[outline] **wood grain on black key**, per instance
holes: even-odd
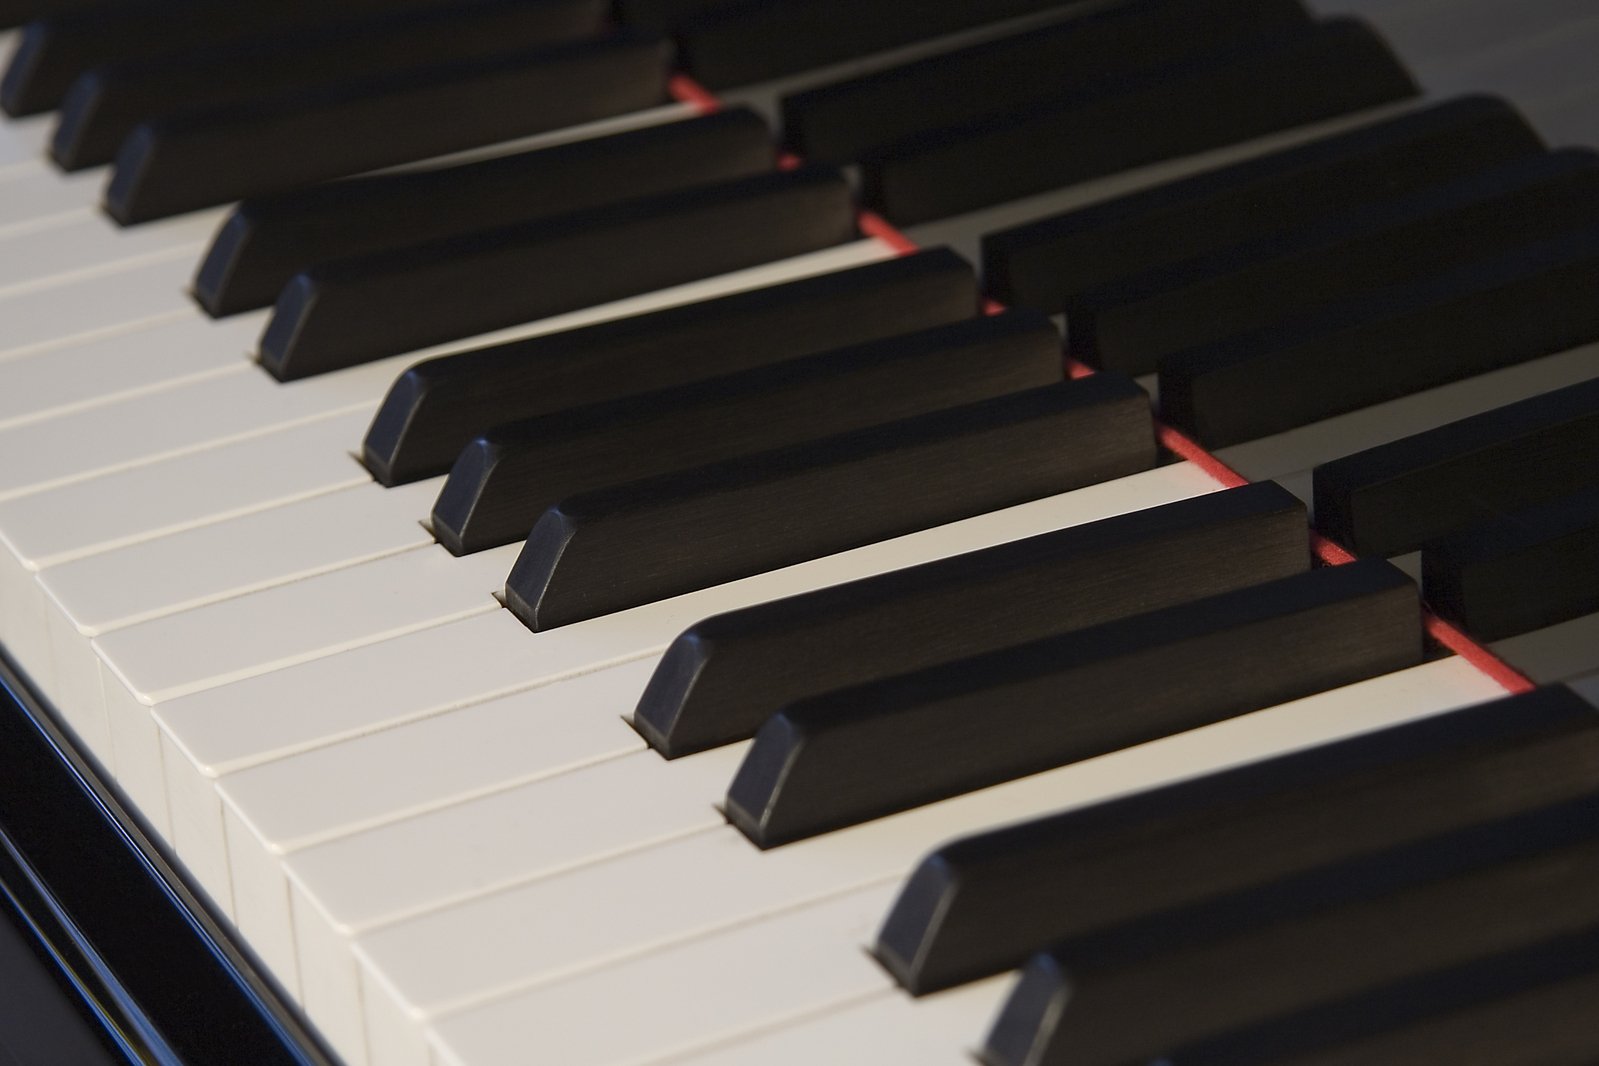
[[[1599,1059],[1599,1028],[1591,1024],[1592,1004],[1599,1000],[1599,926],[1591,926],[1532,945],[1378,986],[1336,1002],[1288,1014],[1165,1052],[1160,1060],[1173,1066],[1424,1066],[1475,1061],[1504,1066],[1583,1066]]]
[[[148,58],[185,49],[227,45],[262,34],[344,23],[410,10],[447,7],[436,0],[344,0],[336,5],[309,0],[275,0],[259,3],[212,3],[201,0],[181,0],[177,3],[105,5],[50,16],[29,25],[0,86],[0,105],[14,117],[55,108],[74,80],[84,71],[104,63]],[[534,0],[547,14],[547,26],[566,37],[594,31],[601,27],[607,5],[603,0]]]
[[[1093,289],[1123,275],[1183,262],[1226,243],[1241,243],[1312,224],[1325,217],[1475,173],[1542,150],[1541,139],[1511,106],[1495,98],[1468,96],[1290,148],[991,234],[983,238],[983,271],[987,288],[1000,302],[1057,313],[1064,310],[1066,294]]]
[[[871,53],[1055,7],[1067,10],[1084,5],[1082,0],[881,0],[866,4],[854,0],[745,0],[718,6],[675,27],[681,61],[692,76],[713,89],[766,80]]]
[[[977,311],[977,285],[971,266],[946,248],[935,250],[540,337],[424,361],[411,367],[397,379],[380,407],[363,445],[363,460],[382,484],[395,485],[447,472],[461,449],[477,434],[502,423],[696,381],[788,359],[969,318]]]
[[[1131,796],[948,842],[917,864],[879,933],[875,953],[903,986],[919,995],[1010,969],[1045,947],[1340,860],[1509,816],[1590,791],[1599,761],[1599,718],[1585,701],[1565,688],[1552,688],[1463,709]]]
[[[783,708],[762,726],[727,795],[728,818],[758,845],[768,847],[1130,746],[1415,664],[1422,654],[1418,595],[1409,579],[1383,561],[1322,569],[1201,600],[815,697]]]
[[[1591,891],[1599,870],[1599,797],[1591,795],[1537,812],[1446,835],[1163,916],[1149,924],[1057,945],[1029,965],[986,1042],[982,1059],[993,1066],[1111,1066],[1157,1058],[1170,1048],[1284,1014],[1338,1001],[1372,987],[1487,958],[1589,928],[1599,920],[1599,895]]]
[[[419,160],[650,107],[664,102],[668,48],[659,38],[619,36],[541,48],[508,50],[493,57],[425,68],[403,74],[348,82],[309,93],[290,93],[154,119],[137,126],[120,147],[104,207],[119,223],[135,223],[360,172]]]
[[[1168,420],[1210,448],[1239,443],[1492,370],[1599,341],[1599,302],[1590,297],[1599,287],[1599,230],[1589,229],[1559,239],[1529,245],[1488,260],[1460,265],[1435,277],[1338,304],[1298,320],[1167,357],[1160,364],[1161,407]]]
[[[1469,527],[1426,547],[1422,553],[1425,596],[1439,614],[1480,640],[1499,640],[1599,611],[1599,475],[1596,471],[1594,487]],[[1599,448],[1587,452],[1591,464],[1599,454]]]
[[[1418,89],[1379,37],[1362,23],[1340,19],[1236,48],[1219,50],[1088,93],[1080,93],[1003,116],[930,132],[875,154],[862,163],[863,197],[868,204],[902,226],[945,217],[1169,158],[1217,148],[1271,132],[1407,98]]]
[[[751,736],[770,715],[796,700],[948,661],[1302,572],[1309,567],[1304,507],[1292,494],[1269,481],[1154,507],[719,615],[698,623],[673,641],[634,712],[634,725],[659,752],[674,758]]]
[[[495,428],[464,448],[440,494],[430,523],[439,542],[458,555],[524,539],[542,513],[568,495],[772,449],[1057,382],[1063,377],[1059,334],[1047,318],[1034,312],[1011,312],[846,348],[635,397],[571,409]]]
[[[840,173],[826,168],[808,168],[745,178],[330,262],[297,274],[282,291],[260,343],[261,363],[280,380],[290,380],[818,250],[850,241],[856,234],[850,190]]]
[[[1154,465],[1155,450],[1146,394],[1128,379],[1100,376],[1056,385],[774,451],[576,496],[550,509],[537,523],[506,585],[506,604],[532,629],[543,630],[666,598],[1137,472]]]
[[[782,107],[785,140],[795,152],[813,161],[850,162],[917,134],[1002,112],[1042,98],[1092,86],[1098,80],[1131,72],[1226,43],[1234,37],[1301,25],[1309,19],[1300,0],[1134,0],[1128,3],[891,69],[811,89],[783,98]]]
[[[1417,194],[1373,204],[1360,211],[1330,215],[1297,229],[1241,245],[1222,246],[1191,262],[1134,274],[1087,291],[1069,294],[1065,302],[1072,354],[1093,365],[1135,375],[1154,372],[1161,357],[1305,314],[1342,298],[1430,276],[1449,267],[1599,223],[1599,154],[1572,149],[1524,158]]]
[[[96,67],[83,73],[66,93],[50,145],[50,156],[67,171],[111,162],[124,138],[139,122],[182,110],[211,107],[292,91],[307,91],[359,78],[373,77],[565,40],[597,30],[596,22],[572,17],[585,9],[576,5],[529,4],[522,0],[479,0],[464,5],[429,7],[387,18],[252,39],[231,46],[206,48]]]
[[[1475,415],[1320,465],[1312,477],[1318,529],[1359,554],[1391,556],[1404,554],[1458,530],[1530,504],[1552,499],[1599,482],[1594,456],[1599,456],[1599,377]]]
[[[315,263],[383,250],[512,222],[544,218],[630,199],[758,173],[773,167],[774,152],[765,122],[748,110],[733,109],[707,116],[455,166],[353,178],[245,201],[232,210],[203,259],[194,286],[195,298],[213,315],[231,314],[271,304],[290,277]]]

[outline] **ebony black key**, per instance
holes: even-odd
[[[1599,611],[1599,470],[1595,470],[1594,487],[1548,503],[1527,508],[1463,530],[1426,547],[1422,554],[1425,596],[1439,614],[1480,640],[1499,640]],[[1598,449],[1587,452],[1591,465],[1599,453]]]
[[[1599,1028],[1591,1024],[1591,1007],[1599,997],[1599,926],[1588,927],[1525,947],[1379,986],[1347,999],[1279,1017],[1161,1054],[1159,1062],[1175,1066],[1434,1066],[1439,1063],[1479,1061],[1501,1066],[1583,1066],[1599,1060]]]
[[[1174,157],[1226,146],[1249,138],[1414,96],[1418,88],[1381,39],[1363,23],[1337,18],[1303,31],[1214,52],[1102,89],[1036,105],[1006,115],[939,130],[903,142],[862,162],[863,198],[867,204],[901,226],[941,218]]]
[[[1093,86],[1098,80],[1119,76],[1228,43],[1238,37],[1305,25],[1309,18],[1300,0],[1136,0],[1101,11],[905,65],[799,92],[782,99],[784,139],[795,152],[813,161],[851,162],[914,135],[1010,110],[1030,102]]]
[[[1298,573],[1309,568],[1304,507],[1291,493],[1268,481],[1130,513],[715,616],[698,623],[673,640],[634,712],[634,727],[670,759],[748,737],[784,705],[816,695]]]
[[[1599,482],[1594,456],[1599,456],[1599,381],[1597,377],[1319,465],[1314,472],[1315,513],[1319,530],[1359,554],[1392,556],[1414,551],[1427,542],[1523,506],[1553,499]]]
[[[1599,230],[1590,229],[1562,238],[1522,247],[1488,260],[1461,265],[1430,279],[1357,298],[1293,321],[1167,357],[1159,363],[1161,406],[1167,420],[1208,447],[1219,447],[1261,437],[1498,368],[1599,341],[1599,303],[1590,298],[1599,288]]]
[[[1579,800],[1409,846],[1163,917],[1148,926],[1056,946],[1030,963],[987,1039],[982,1059],[993,1066],[1116,1066],[1157,1058],[1168,1049],[1287,1013],[1334,1002],[1377,986],[1480,960],[1585,929],[1599,921],[1599,895],[1591,890],[1599,871],[1599,799],[1591,794]]]
[[[1557,687],[1483,704],[947,843],[919,862],[879,933],[875,953],[903,986],[920,995],[1010,969],[1049,944],[1082,937],[1267,882],[1481,823],[1495,821],[1590,792],[1599,745],[1599,713],[1569,689]]]
[[[567,410],[497,427],[468,445],[457,460],[432,512],[432,529],[441,544],[458,555],[525,539],[541,514],[569,495],[867,427],[1062,381],[1060,336],[1047,318],[1034,312],[1010,312],[824,353],[662,391]]]
[[[213,47],[94,67],[79,77],[65,95],[50,147],[51,158],[68,171],[112,162],[123,140],[139,122],[181,110],[212,107],[293,91],[309,91],[355,79],[386,75],[504,52],[508,47],[531,47],[596,33],[598,22],[573,16],[592,13],[593,5],[528,4],[523,0],[477,0],[464,5],[434,6],[388,18],[257,38],[227,47]]]
[[[50,17],[92,6],[107,7],[115,5],[105,0],[0,0],[0,29],[11,29],[37,19]]]
[[[315,263],[388,249],[513,222],[545,218],[625,200],[758,173],[773,167],[774,152],[765,122],[748,110],[734,109],[703,117],[456,166],[352,178],[245,201],[230,213],[203,260],[194,284],[195,298],[213,315],[227,315],[271,304],[290,277]]]
[[[1457,263],[1477,260],[1542,239],[1599,224],[1599,154],[1573,149],[1520,159],[1496,169],[1350,214],[1336,214],[1292,232],[1218,250],[1191,262],[1132,275],[1098,288],[1068,295],[1065,304],[1072,355],[1093,365],[1134,375],[1154,372],[1161,357],[1306,314],[1340,299],[1430,276]]]
[[[729,820],[759,846],[770,847],[1170,735],[1421,662],[1422,646],[1418,598],[1411,580],[1384,561],[1369,561],[1319,570],[929,668],[813,697],[781,709],[761,727],[729,790],[725,807]]]
[[[295,276],[281,293],[259,345],[262,365],[282,381],[297,379],[452,340],[823,249],[852,240],[857,235],[849,186],[836,170],[807,167],[798,171],[769,173],[319,264]]]
[[[713,12],[718,9],[736,6],[743,0],[615,0],[616,16],[623,24],[652,31],[664,31],[673,29],[691,20]]]
[[[881,426],[571,497],[541,516],[507,582],[506,603],[532,630],[543,630],[685,593],[1151,468],[1156,457],[1147,397],[1130,379],[1098,375]]]
[[[761,81],[1055,7],[1065,11],[1082,5],[1082,0],[928,0],[862,3],[857,0],[747,0],[721,5],[674,27],[682,64],[694,78],[714,89]]]
[[[353,26],[361,19],[440,5],[437,0],[345,0],[337,5],[308,0],[270,0],[258,3],[216,3],[205,0],[183,0],[173,3],[134,3],[93,7],[49,16],[29,24],[0,86],[0,107],[15,117],[56,108],[73,81],[84,71],[104,63],[130,61],[188,49],[226,45],[273,32],[343,23]],[[548,24],[572,36],[598,30],[607,6],[603,0],[534,0],[548,11]]]
[[[382,484],[395,485],[446,473],[462,448],[479,432],[502,423],[669,387],[844,346],[958,321],[976,314],[979,293],[971,266],[946,248],[921,253],[531,339],[424,361],[401,374],[381,405],[363,446],[363,460]]]
[[[659,38],[618,37],[503,53],[494,57],[431,67],[399,75],[354,81],[309,93],[291,93],[162,117],[137,126],[120,148],[104,205],[116,221],[131,224],[328,179],[437,156],[653,106],[664,101],[668,48]]]
[[[1324,218],[1454,180],[1541,151],[1541,138],[1509,104],[1491,97],[1467,97],[1408,113],[1367,126],[991,234],[983,238],[983,268],[987,290],[1002,303],[1056,313],[1064,310],[1066,294],[1092,289],[1130,273],[1177,264],[1213,249],[1311,225]]]

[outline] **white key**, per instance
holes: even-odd
[[[1468,664],[1451,658],[762,853],[727,825],[405,920],[357,939],[362,973],[358,999],[329,1002],[309,982],[303,990],[314,1017],[344,1018],[362,1009],[375,1046],[417,1049],[423,1044],[422,1026],[493,998],[562,981],[590,970],[832,895],[874,885],[898,884],[921,855],[944,840],[996,824],[1099,801],[1503,694]],[[296,887],[294,902],[303,973],[331,965],[328,944],[314,941],[315,923],[298,923],[310,904]]]
[[[1599,708],[1599,672],[1570,682],[1570,687],[1590,702]]]
[[[751,926],[733,929],[655,953],[626,965],[604,969],[461,1013],[440,1024],[433,1036],[441,1060],[453,1066],[516,1066],[527,1061],[528,1047],[538,1046],[541,1057],[571,1066],[640,1066],[755,1032],[784,1020],[843,1007],[874,993],[886,993],[892,980],[862,949],[893,897],[895,886],[879,885],[806,906]],[[377,1040],[389,1030],[377,1029],[371,1051],[372,1062],[426,1066],[427,1058],[391,1051]],[[640,885],[637,906],[648,906],[649,887]],[[615,1024],[619,1006],[626,1016],[626,1024]]]
[[[172,838],[220,906],[255,911],[255,928],[284,928],[287,919],[272,913],[283,897],[280,857],[451,802],[640,750],[643,743],[625,723],[666,643],[687,624],[718,611],[1216,488],[1192,468],[1170,468],[922,534],[550,633],[532,634],[502,610],[157,705],[153,722],[141,717],[139,704],[109,705],[116,772],[129,792],[150,796],[153,772],[164,774]],[[358,928],[365,918],[340,914],[335,921]],[[229,799],[227,843],[219,788]],[[517,690],[497,706],[483,701]],[[347,786],[352,779],[366,782],[358,793]],[[161,642],[187,647],[186,638]]]
[[[95,169],[67,175],[51,166],[42,165],[36,169],[16,174],[4,183],[4,196],[0,198],[0,237],[26,229],[46,225],[65,216],[88,215],[98,202],[110,172],[104,169]]]
[[[168,791],[174,841],[188,867],[225,906],[255,948],[292,988],[295,972],[285,857],[328,841],[612,759],[645,752],[645,742],[613,710],[636,700],[658,661],[651,657],[310,751],[223,777],[214,788],[209,778],[169,776],[169,785],[186,780],[194,791]],[[227,802],[219,812],[216,792]]]
[[[8,182],[28,177],[37,172],[57,173],[46,163],[45,150],[53,131],[53,116],[39,115],[18,119],[8,119],[0,123],[0,182]],[[0,41],[0,54],[9,54],[11,46],[8,40]],[[11,38],[13,34],[6,34],[5,38]]]
[[[254,366],[243,366],[239,373],[183,383],[0,431],[0,499],[112,470],[182,454],[313,418],[376,405],[397,374],[415,361],[437,355],[554,332],[851,267],[891,256],[889,248],[871,239],[587,309],[287,384],[279,383]],[[124,357],[137,363],[145,349],[161,350],[166,336],[156,329],[139,329],[120,335],[128,342]],[[241,316],[223,328],[238,329],[235,321],[265,322],[264,316]],[[214,350],[202,330],[193,341],[210,353]],[[65,286],[49,293],[75,292],[84,286]],[[0,361],[0,382],[4,382],[4,363]]]
[[[57,691],[88,699],[100,684],[99,659],[90,642],[108,633],[157,618],[434,543],[421,522],[437,493],[437,482],[424,482],[388,491],[370,483],[198,527],[63,564],[43,571],[37,579],[44,589]]]
[[[216,321],[193,314],[150,321],[138,326],[137,353],[130,351],[136,342],[124,332],[0,362],[0,429],[36,422],[222,375],[256,370],[248,363],[264,322],[260,315],[239,316]]]
[[[264,928],[269,944],[292,951],[294,936],[342,945],[340,952],[348,959],[356,936],[415,913],[595,861],[597,856],[619,854],[718,828],[724,820],[709,800],[725,789],[747,745],[740,744],[669,763],[653,751],[635,752],[296,853],[285,864],[289,881],[273,884],[287,899],[289,882],[303,904],[291,920],[285,912],[277,928]],[[335,971],[303,969],[300,980],[312,999],[327,1000],[324,975],[349,980],[355,973],[348,965]],[[238,823],[228,819],[230,847]],[[396,872],[409,883],[385,875]]]
[[[819,1062],[837,1066],[972,1066],[974,1054],[1016,981],[1013,975],[1004,975],[915,999],[896,990],[868,996],[856,1003],[810,1018],[732,1041],[715,1049],[671,1058],[672,1066],[816,1066]],[[477,1060],[450,1059],[451,1046],[441,1032],[433,1038],[434,1057],[441,1066],[464,1066]],[[440,1028],[453,1029],[453,1019]]]
[[[192,274],[221,217],[218,212],[200,213],[129,228],[119,228],[97,215],[75,216],[59,225],[31,229],[0,239],[0,295],[42,289],[160,261],[169,261]]]
[[[117,336],[144,324],[200,314],[186,292],[193,266],[186,257],[166,257],[122,265],[116,270],[42,288],[25,287],[0,297],[0,361],[33,353],[60,349],[80,341]]]

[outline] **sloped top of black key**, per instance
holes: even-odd
[[[1054,312],[1063,309],[1065,294],[1084,290],[1131,271],[1179,262],[1221,245],[1252,240],[1381,198],[1399,196],[1538,151],[1543,142],[1511,105],[1492,97],[1465,97],[1219,169],[987,235],[983,240],[983,267],[988,290],[1002,302]]]

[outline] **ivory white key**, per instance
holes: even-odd
[[[669,764],[653,751],[635,752],[301,851],[283,864],[290,881],[276,883],[287,901],[288,882],[306,906],[267,930],[267,941],[292,952],[296,934],[325,943],[342,943],[345,957],[360,934],[456,899],[467,899],[595,861],[596,856],[624,853],[719,827],[724,820],[709,799],[725,789],[748,745],[738,744]],[[321,971],[301,974],[304,987],[316,987],[324,978]],[[420,874],[414,856],[428,855],[427,872]],[[346,966],[329,976],[352,979],[355,972]],[[230,846],[238,822],[229,818]],[[241,910],[241,929],[254,916]]]
[[[224,777],[215,785],[225,801],[220,815],[210,779],[169,777],[169,784],[186,780],[191,791],[168,793],[174,842],[191,870],[230,913],[260,955],[292,986],[296,974],[285,858],[333,840],[595,764],[647,751],[644,741],[612,709],[638,698],[658,660],[650,657],[318,749]]]
[[[0,499],[112,470],[208,447],[315,417],[375,407],[396,375],[411,363],[436,355],[549,333],[846,268],[889,257],[894,253],[878,240],[868,240],[611,303],[287,384],[280,384],[256,367],[244,364],[236,374],[189,381],[0,430]],[[143,329],[121,335],[128,343],[124,356],[136,362],[144,348],[161,349],[163,336],[159,330]],[[214,351],[206,333],[199,331],[184,335],[209,352]],[[0,361],[0,385],[5,382],[5,363]],[[227,323],[222,329],[248,328]],[[51,294],[77,289],[69,285]]]
[[[0,297],[0,361],[36,352],[58,350],[78,341],[116,336],[148,323],[199,315],[186,290],[192,274],[192,260],[186,256],[120,264],[118,269],[58,285],[17,290]]]
[[[538,1031],[540,1053],[569,1066],[633,1066],[664,1061],[801,1016],[842,1008],[863,996],[886,991],[892,980],[862,949],[892,901],[897,885],[877,885],[793,910],[754,925],[736,928],[458,1014],[439,1026],[432,1039],[441,1062],[461,1066],[514,1066],[527,1061],[526,1034]],[[391,1053],[380,1041],[385,1031],[376,1030],[370,1061],[425,1066],[427,1058]],[[624,1004],[628,1024],[614,1024],[618,1004]]]
[[[709,1051],[671,1058],[672,1066],[815,1066],[818,1062],[838,1066],[973,1066],[973,1055],[1011,990],[1015,976],[1006,974],[914,1000],[897,988],[821,1014],[732,1041]],[[434,1035],[431,1046],[437,1066],[466,1066],[470,1060],[453,1055],[449,1034],[454,1027],[453,1019]]]
[[[256,314],[215,321],[197,316],[172,317],[141,324],[136,338],[121,332],[0,362],[0,430],[123,400],[226,373],[260,372],[249,361],[265,320]]]
[[[16,174],[2,186],[5,195],[0,198],[0,238],[11,232],[52,224],[65,216],[86,214],[98,204],[109,171],[97,169],[74,174],[66,174],[52,167],[42,165],[36,169]]]
[[[136,227],[112,229],[107,240],[107,219],[86,213],[50,227],[29,228],[9,236],[0,236],[0,295],[49,288],[158,261],[171,261],[175,275],[192,271],[223,216],[216,212],[202,212]]]
[[[922,854],[944,840],[994,824],[1097,801],[1495,697],[1502,691],[1465,662],[1447,659],[762,853],[727,825],[398,922],[357,939],[362,981],[356,1000],[330,1001],[335,947],[315,936],[318,926],[298,920],[311,904],[296,885],[294,904],[302,974],[329,977],[328,988],[307,980],[302,988],[312,1017],[339,1019],[361,1009],[374,1045],[410,1055],[383,1062],[417,1061],[426,1025],[490,999],[555,983],[590,970],[856,888],[897,884]]]
[[[375,794],[407,795],[424,804],[447,797],[462,770],[434,746],[435,731],[420,729],[385,738],[379,733],[582,674],[659,655],[682,628],[710,614],[1071,525],[1217,490],[1217,484],[1192,466],[1180,464],[915,534],[536,635],[502,609],[158,704],[148,719],[129,696],[114,712],[117,730],[116,763],[119,777],[160,770],[170,796],[179,797],[201,853],[222,854],[220,838],[206,844],[198,835],[221,827],[221,802],[213,783],[259,766],[252,789],[234,794],[240,816],[263,833],[282,826],[264,844],[286,852],[301,838],[324,838],[347,830],[338,808],[308,810],[285,796],[305,787],[299,775],[320,765],[325,789],[343,788],[345,770],[367,767]],[[409,759],[369,758],[364,744],[408,744],[417,737]],[[348,741],[341,755],[285,765],[280,777],[273,762]],[[643,682],[626,699],[595,712],[618,720],[633,710]],[[476,788],[493,787],[492,766],[483,765]],[[540,743],[538,731],[520,737],[524,749]],[[521,720],[537,731],[537,717]]]
[[[0,182],[8,184],[12,181],[26,178],[36,173],[59,173],[49,166],[45,158],[45,148],[54,128],[51,116],[32,116],[24,119],[9,119],[0,124]]]
[[[68,700],[90,699],[99,683],[99,659],[90,642],[107,633],[159,617],[430,544],[433,539],[421,524],[439,484],[425,482],[387,491],[369,483],[202,526],[73,561],[41,572],[37,579],[43,588],[58,693]]]

